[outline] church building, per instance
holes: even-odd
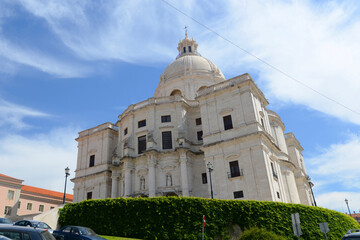
[[[293,133],[284,134],[285,126],[279,115],[267,108],[268,101],[248,73],[226,80],[220,69],[213,63],[200,55],[197,51],[198,43],[194,40],[189,38],[186,32],[184,39],[178,45],[179,56],[162,73],[154,97],[130,106],[119,115],[116,123],[108,122],[79,133],[76,175],[72,180],[74,184],[74,203],[87,199],[98,199],[124,197],[189,196],[206,198],[248,200],[263,200],[314,205],[311,189],[312,184],[306,171],[302,154],[303,149]]]

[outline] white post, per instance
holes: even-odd
[[[127,168],[125,170],[125,197],[129,197],[131,194],[131,169]]]
[[[118,197],[118,191],[119,185],[118,187],[119,177],[119,173],[113,172],[112,175],[112,185],[111,194],[111,198],[115,198]]]
[[[149,193],[149,197],[155,197],[156,195],[156,168],[155,170],[156,161],[153,154],[149,154],[151,155],[148,155],[148,179]]]
[[[182,195],[183,196],[189,196],[188,178],[187,177],[187,165],[186,150],[180,150],[180,159],[181,177]]]

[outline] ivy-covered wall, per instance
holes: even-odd
[[[222,235],[226,240],[228,233],[227,227],[237,223],[244,230],[255,226],[269,230],[288,239],[298,239],[293,236],[291,217],[292,213],[298,212],[300,216],[302,232],[302,239],[323,239],[324,235],[320,232],[319,223],[328,222],[330,230],[328,234],[329,239],[339,240],[349,229],[360,228],[356,221],[347,215],[331,210],[318,207],[312,207],[299,204],[288,204],[275,202],[255,201],[223,200],[180,197],[160,197],[156,198],[125,198],[94,200],[89,200],[65,205],[60,211],[59,222],[60,226],[71,225],[78,225],[90,227],[99,234],[147,239],[201,239],[202,216],[206,215],[205,239],[214,239]]]

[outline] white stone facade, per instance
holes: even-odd
[[[214,199],[243,199],[264,200],[313,205],[313,200],[303,160],[301,145],[292,133],[284,134],[285,127],[279,116],[274,112],[267,109],[268,102],[261,91],[247,73],[234,78],[226,80],[218,67],[209,60],[199,55],[197,51],[197,43],[186,35],[185,39],[178,44],[179,55],[176,60],[167,67],[161,76],[154,97],[129,107],[120,115],[116,124],[106,123],[79,133],[78,142],[78,156],[74,190],[74,203],[90,198],[99,199],[106,198],[146,196],[189,196],[209,198],[212,190]],[[212,166],[211,181],[207,166],[209,162]]]

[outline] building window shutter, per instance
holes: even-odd
[[[228,115],[223,117],[224,127],[225,130],[228,130],[233,128],[231,115]]]
[[[165,131],[167,132],[162,132],[162,145],[163,149],[172,149],[172,136],[171,131]]]

